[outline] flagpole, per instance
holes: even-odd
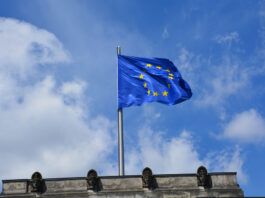
[[[119,161],[119,176],[124,176],[124,152],[123,135],[123,112],[121,107],[119,110],[118,108],[118,145]],[[117,53],[118,55],[121,54],[121,50],[120,46],[117,46]]]

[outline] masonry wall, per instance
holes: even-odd
[[[99,188],[95,190],[89,188],[87,177],[69,178],[51,178],[43,179],[43,189],[39,192],[32,192],[32,186],[30,185],[31,179],[9,180],[3,180],[3,189],[0,198],[27,197],[48,197],[52,198],[59,197],[78,198],[85,197],[98,198],[96,197],[107,198],[113,198],[115,197],[120,198],[124,197],[131,198],[155,197],[160,198],[182,198],[205,197],[243,197],[243,192],[237,183],[236,173],[208,173],[211,185],[206,187],[202,186],[198,186],[198,179],[196,174],[183,174],[161,175],[154,175],[156,185],[152,190],[143,186],[143,182],[142,175],[126,176],[108,176],[98,177],[98,182]]]

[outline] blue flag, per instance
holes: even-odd
[[[190,87],[187,82],[182,79],[181,75],[178,70],[171,61],[167,59],[157,58],[144,58],[134,57],[130,56],[118,55],[118,109],[135,105],[141,105],[147,102],[158,102],[163,103],[169,105],[173,105],[184,101],[190,98],[192,94]]]

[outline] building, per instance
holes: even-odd
[[[168,198],[182,198],[205,197],[244,197],[243,192],[237,183],[236,172],[208,173],[206,167],[200,166],[197,171],[197,174],[169,174],[153,175],[151,168],[145,168],[141,175],[115,176],[98,176],[97,172],[93,169],[88,172],[87,177],[61,178],[43,178],[39,172],[35,172],[30,179],[3,180],[2,192],[0,198],[15,198],[19,197],[23,198],[36,197],[43,197],[56,198],[60,197],[75,198],[88,197],[95,198],[99,197],[104,198],[126,198],[141,198],[145,197]]]

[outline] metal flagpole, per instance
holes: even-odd
[[[118,145],[119,161],[119,176],[124,176],[124,152],[123,135],[123,112],[121,107],[119,110],[118,108]],[[121,54],[121,49],[119,45],[117,48],[117,54]]]

